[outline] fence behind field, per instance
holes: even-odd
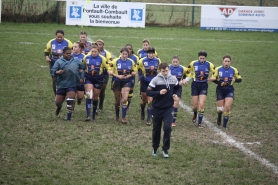
[[[169,26],[178,26],[182,27],[191,26],[198,26],[200,19],[200,12],[201,8],[198,6],[178,6],[174,4],[195,4],[225,5],[248,6],[267,6],[278,7],[278,0],[148,0],[150,1],[142,0],[115,0],[121,2],[134,2],[157,3],[170,3],[174,5],[170,6],[147,4],[146,13],[146,25]],[[2,0],[2,21],[23,22],[52,22],[65,23],[65,19],[66,3],[65,1],[33,0]]]

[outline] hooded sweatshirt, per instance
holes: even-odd
[[[66,88],[75,87],[80,85],[80,79],[84,79],[84,72],[85,68],[83,64],[77,59],[74,59],[73,57],[68,61],[63,57],[61,57],[61,58],[57,60],[51,70],[51,74],[52,76],[57,78],[56,85],[57,88]],[[58,70],[62,70],[65,71],[61,74],[56,74],[56,70],[57,72]],[[81,74],[79,71],[81,68],[83,71]]]
[[[152,106],[156,108],[167,109],[165,108],[170,108],[173,106],[174,102],[173,98],[173,94],[176,94],[176,92],[178,89],[178,81],[176,77],[170,74],[170,72],[169,72],[167,77],[165,77],[160,73],[155,77],[153,78],[149,84],[148,88],[146,92],[148,96],[153,97],[153,99]],[[165,94],[161,95],[159,91],[163,89],[167,89],[167,91]]]

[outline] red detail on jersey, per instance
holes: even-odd
[[[122,73],[124,74],[122,75],[126,75],[127,71],[125,68]]]
[[[221,15],[224,15],[227,19],[230,15],[234,14],[233,13],[236,9],[237,8],[232,8],[224,7],[226,8],[222,7],[224,8],[218,7],[221,12]]]

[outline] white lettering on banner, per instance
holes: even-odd
[[[76,25],[95,26],[99,26],[122,27],[145,27],[145,13],[146,5],[143,3],[135,3],[113,2],[109,2],[105,3],[100,1],[101,2],[96,2],[92,3],[92,2],[86,4],[86,2],[80,1],[72,3],[72,1],[67,1],[67,8],[66,25]]]
[[[251,31],[274,32],[278,32],[278,7],[251,7],[232,6],[234,7],[224,6],[221,7],[212,5],[208,6],[204,5],[201,9],[201,19],[200,30],[219,30],[242,31]]]

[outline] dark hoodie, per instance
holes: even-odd
[[[66,62],[68,61],[63,57],[61,57],[61,58],[57,60],[51,70],[51,74],[53,77],[57,77],[57,88],[66,88],[75,87],[80,85],[80,78],[83,79],[84,79],[84,72],[85,68],[83,64],[77,59],[71,58],[70,61]],[[56,74],[56,70],[57,72],[59,70],[61,70],[65,71],[61,74]],[[79,70],[81,69],[84,71],[80,73]]]
[[[164,109],[172,107],[174,103],[173,96],[173,94],[176,94],[176,92],[178,89],[178,81],[176,77],[171,75],[169,71],[167,78],[166,76],[165,78],[160,72],[156,77],[155,76],[149,84],[148,88],[146,92],[148,96],[153,97],[152,107],[159,108]],[[160,90],[162,90],[163,89],[167,89],[167,90],[166,94],[160,95]]]

